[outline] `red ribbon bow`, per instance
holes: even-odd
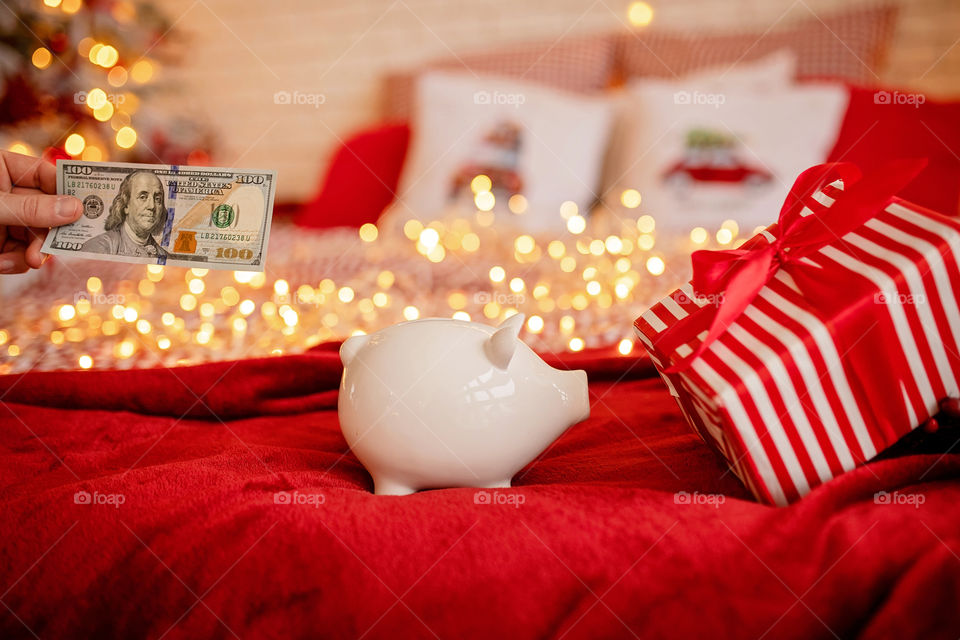
[[[666,372],[672,373],[684,370],[734,323],[778,270],[797,264],[799,260],[858,228],[888,206],[896,193],[914,179],[927,163],[925,159],[903,159],[890,162],[864,177],[853,163],[828,163],[815,166],[799,175],[781,209],[778,220],[779,236],[769,244],[755,243],[752,247],[730,250],[700,250],[692,254],[693,277],[692,284],[696,294],[720,301],[715,307],[706,306],[681,320],[660,335],[655,342],[656,349],[668,355],[706,330],[706,337],[691,354],[673,364]],[[843,181],[843,192],[832,205],[817,215],[803,215],[806,200],[821,188],[838,179]],[[798,277],[798,284],[811,279]]]

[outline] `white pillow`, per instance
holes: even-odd
[[[733,64],[726,64],[696,71],[686,75],[681,79],[687,84],[700,85],[703,90],[714,88],[720,91],[735,87],[759,90],[776,90],[785,88],[793,83],[797,73],[797,55],[788,49],[782,49],[761,58],[747,62],[737,62]]]
[[[475,175],[483,174],[493,178],[492,192],[496,199],[495,212],[512,217],[519,226],[532,231],[564,231],[566,222],[560,214],[561,203],[573,200],[584,213],[598,200],[602,163],[612,123],[613,105],[609,99],[575,96],[530,83],[451,72],[423,73],[418,82],[412,145],[401,177],[399,205],[391,214],[406,218],[435,219],[452,207],[469,213],[476,212],[470,182]],[[506,200],[516,191],[526,198],[526,211],[520,215],[511,213]]]
[[[825,160],[835,141],[847,106],[848,92],[840,85],[814,84],[785,87],[775,91],[749,86],[726,86],[723,91],[705,90],[703,84],[647,80],[628,87],[626,94],[630,121],[620,130],[623,137],[618,160],[609,167],[610,187],[605,201],[616,209],[624,189],[637,189],[643,197],[639,211],[653,215],[659,229],[688,230],[699,225],[713,231],[726,219],[733,219],[745,231],[774,222],[781,205],[798,173]]]

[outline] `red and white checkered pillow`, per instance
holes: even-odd
[[[434,60],[423,65],[416,71],[390,74],[385,79],[383,112],[387,119],[407,119],[412,113],[415,79],[426,70],[461,70],[481,75],[493,75],[524,80],[575,93],[590,93],[603,90],[608,86],[613,73],[617,43],[614,37],[607,35],[568,38],[517,45],[495,51]]]
[[[815,15],[783,28],[775,28],[767,32],[678,32],[652,29],[624,35],[619,38],[618,69],[624,78],[647,77],[675,78],[699,69],[755,60],[778,50],[789,49],[797,55],[797,77],[801,79],[837,79],[853,83],[873,84],[884,61],[896,19],[896,7],[886,3],[822,16]]]

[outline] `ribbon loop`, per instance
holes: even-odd
[[[708,295],[720,303],[701,308],[662,332],[653,345],[670,358],[678,347],[694,340],[705,330],[707,335],[692,352],[666,369],[667,373],[683,371],[734,323],[779,269],[794,263],[862,226],[890,203],[896,193],[909,183],[926,165],[926,159],[902,159],[890,162],[865,176],[851,163],[828,163],[815,166],[799,174],[779,213],[777,238],[768,244],[758,243],[749,249],[719,250],[700,250],[692,253],[693,287],[696,295]],[[843,181],[843,191],[830,206],[816,216],[807,207],[808,200],[825,186],[837,180]]]

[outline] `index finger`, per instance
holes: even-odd
[[[47,193],[52,194],[56,192],[56,170],[55,166],[43,159],[7,151],[2,151],[2,158],[11,178],[13,185],[17,186],[35,188]]]

